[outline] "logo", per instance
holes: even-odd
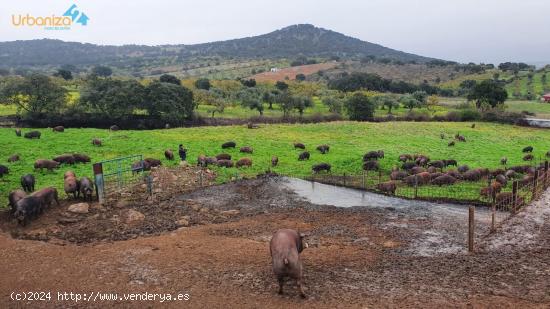
[[[34,16],[28,13],[26,15],[20,14],[16,15],[12,13],[12,25],[16,27],[43,27],[44,30],[70,30],[72,26],[87,26],[89,18],[85,13],[79,10],[76,4],[74,4],[60,16],[53,14],[50,16]]]

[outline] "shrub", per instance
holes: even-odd
[[[456,122],[461,121],[461,114],[459,112],[455,111],[450,111],[452,112],[448,112],[445,117],[445,120],[452,122]]]
[[[350,120],[365,121],[373,118],[374,113],[376,106],[376,104],[373,99],[365,95],[360,93],[356,93],[345,102],[345,108],[349,116]]]
[[[418,122],[424,121],[428,121],[431,119],[430,115],[426,112],[413,111],[409,111],[405,116],[405,119],[408,121],[420,121]]]
[[[460,114],[461,121],[475,121],[481,119],[481,114],[479,111],[471,109],[464,109],[466,110],[462,110],[458,113]]]

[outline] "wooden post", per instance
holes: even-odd
[[[366,190],[365,183],[365,171],[363,171],[362,178],[362,188],[365,188]]]
[[[515,214],[516,212],[517,194],[519,181],[514,181],[513,183],[512,194],[512,206],[511,208],[512,214]]]
[[[365,171],[365,175],[366,179],[365,184],[365,189],[368,189],[368,171],[369,170]]]
[[[105,196],[104,189],[104,180],[103,175],[102,164],[100,163],[95,163],[93,166],[93,170],[94,174],[96,189],[96,194],[98,198],[98,202],[103,205]]]
[[[470,205],[469,210],[469,217],[468,224],[469,228],[468,233],[468,251],[471,253],[475,252],[474,251],[474,242],[475,222],[475,207]]]
[[[345,188],[346,185],[346,173],[344,173],[343,176],[343,184]]]

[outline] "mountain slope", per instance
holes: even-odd
[[[293,57],[297,55],[312,56],[343,56],[372,55],[378,57],[385,57],[408,61],[412,60],[421,62],[431,60],[428,58],[395,50],[376,44],[359,40],[333,31],[306,24],[291,26],[263,35],[246,38],[187,46],[181,51],[185,55],[210,55],[256,57]]]
[[[139,45],[107,46],[47,39],[39,40],[0,42],[0,66],[5,67],[17,66],[60,65],[67,64],[82,65],[105,64],[115,66],[139,66],[145,63],[164,63],[171,62],[182,63],[194,57],[211,57],[215,56],[241,58],[292,58],[301,55],[308,57],[323,57],[338,56],[343,57],[372,55],[378,57],[384,57],[406,61],[426,62],[428,58],[395,50],[376,44],[359,40],[333,31],[315,27],[311,25],[294,25],[267,34],[251,37],[224,41],[191,45],[173,45],[151,46]]]

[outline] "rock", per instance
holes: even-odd
[[[76,204],[70,205],[68,209],[69,212],[81,214],[85,214],[89,212],[89,204],[87,203],[78,203]]]
[[[129,225],[135,225],[139,224],[143,222],[145,218],[145,215],[140,212],[133,209],[129,209],[124,213],[123,217],[124,223],[128,224]]]
[[[184,218],[181,219],[177,221],[176,222],[177,227],[188,227],[189,225],[189,220],[188,220]]]
[[[195,211],[199,211],[201,210],[201,206],[197,204],[193,204],[189,205],[190,208]]]
[[[232,216],[240,214],[240,211],[235,209],[232,210],[222,211],[219,213],[226,216]]]

